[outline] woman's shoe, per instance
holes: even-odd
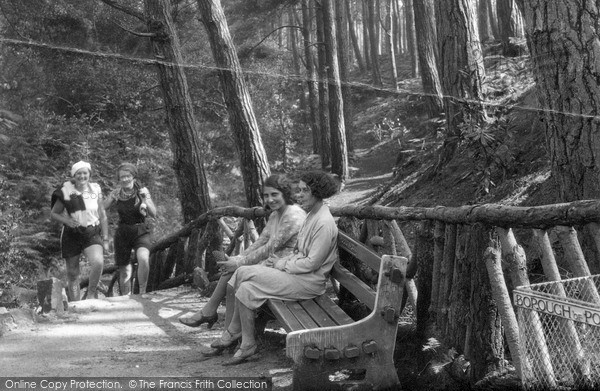
[[[258,348],[257,343],[247,348],[239,348],[234,355],[231,360],[229,360],[221,365],[227,366],[240,364],[240,363],[244,362],[257,353]]]
[[[218,321],[218,314],[214,313],[216,314],[209,316],[202,314],[200,318],[196,320],[192,317],[184,318],[178,318],[179,322],[187,326],[192,327],[199,327],[202,323],[207,323],[207,329],[211,329],[214,324]]]
[[[220,349],[222,350],[231,346],[235,344],[240,339],[242,334],[241,332],[233,334],[228,331],[230,330],[226,330],[221,337],[221,338],[217,340],[212,342],[211,345],[212,348]]]

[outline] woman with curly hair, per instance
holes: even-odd
[[[239,255],[227,258],[223,253],[218,254],[226,260],[219,262],[222,274],[213,293],[208,302],[203,308],[192,316],[179,318],[180,322],[191,327],[198,327],[203,323],[207,323],[207,328],[211,328],[218,320],[217,311],[219,305],[226,294],[228,282],[236,269],[243,265],[252,265],[264,262],[271,257],[282,257],[292,253],[296,245],[298,233],[306,218],[306,212],[293,202],[292,195],[292,189],[290,180],[285,175],[273,174],[266,179],[263,186],[263,200],[266,208],[271,211],[267,224],[256,241]]]
[[[294,300],[311,299],[324,293],[330,271],[338,257],[337,246],[338,229],[328,207],[322,201],[335,194],[339,188],[339,183],[331,176],[323,172],[313,171],[301,175],[298,187],[297,199],[301,207],[308,213],[305,221],[299,233],[296,248],[292,254],[278,259],[269,259],[264,265],[244,266],[237,269],[229,282],[229,287],[235,291],[235,305],[231,322],[220,338],[210,345],[217,350],[207,353],[215,354],[235,344],[241,338],[240,346],[228,365],[241,363],[256,353],[257,349],[254,326],[255,311],[269,299]]]

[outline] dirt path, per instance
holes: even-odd
[[[200,309],[207,300],[199,296],[196,290],[185,287],[147,294],[147,298],[136,296],[99,299],[72,303],[66,316],[60,318],[55,316],[39,317],[35,323],[21,320],[19,327],[0,338],[0,376],[137,377],[188,377],[203,378],[247,377],[258,379],[265,376],[273,378],[274,389],[287,390],[292,382],[290,364],[284,354],[285,336],[272,330],[267,331],[259,359],[233,367],[221,365],[232,355],[227,353],[220,357],[206,358],[199,352],[221,334],[225,307],[220,307],[220,322],[213,326],[213,330],[207,330],[205,325],[199,328],[189,328],[179,323],[176,318]]]
[[[224,306],[219,307],[220,321],[209,331],[204,324],[199,328],[190,328],[178,323],[178,317],[198,311],[207,300],[188,286],[148,294],[145,298],[135,296],[83,301],[71,304],[66,316],[59,318],[55,316],[36,316],[35,321],[22,316],[17,317],[12,331],[0,337],[0,376],[141,377],[193,377],[197,378],[248,377],[255,378],[272,377],[274,390],[291,390],[291,362],[284,356],[285,334],[275,324],[267,326],[259,359],[232,367],[222,365],[232,354],[206,359],[200,352],[223,332]],[[332,206],[365,201],[379,185],[389,180],[393,161],[392,151],[370,150],[357,151],[353,179],[349,180],[343,192],[331,200]]]

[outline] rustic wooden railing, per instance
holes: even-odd
[[[504,346],[499,323],[503,326],[511,358],[519,376],[523,364],[519,352],[519,332],[511,297],[513,287],[530,284],[530,277],[542,277],[528,272],[527,256],[540,258],[545,281],[560,280],[559,265],[572,277],[589,276],[591,271],[583,253],[595,258],[594,269],[599,269],[600,239],[600,201],[585,201],[528,207],[517,207],[495,204],[424,208],[416,207],[351,206],[331,207],[332,214],[340,218],[338,224],[342,230],[382,254],[402,255],[410,259],[413,275],[418,265],[418,276],[408,286],[409,298],[416,307],[417,329],[424,337],[433,333],[466,357],[471,362],[471,379],[480,379],[491,371],[500,369],[504,360]],[[261,208],[226,207],[213,209],[173,234],[160,240],[151,250],[151,264],[150,289],[159,289],[189,281],[194,267],[202,267],[210,276],[217,273],[210,251],[222,248],[223,232],[231,239],[228,252],[235,251],[248,236],[257,236],[246,224],[241,222],[233,231],[219,219],[228,216],[250,221],[265,218],[265,211]],[[376,278],[358,265],[344,265],[365,281],[376,283]],[[575,350],[579,341],[566,327],[567,337]],[[579,242],[576,229],[587,234],[584,249]],[[535,347],[544,352],[546,344],[542,333]],[[415,242],[410,248],[400,225]],[[552,367],[548,361],[546,377],[552,382]],[[539,321],[534,313],[528,321],[534,324]],[[526,245],[519,245],[517,237]]]

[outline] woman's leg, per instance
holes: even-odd
[[[120,291],[121,295],[129,295],[131,292],[131,284],[132,268],[131,263],[123,266],[119,266],[119,281]]]
[[[191,318],[193,320],[199,320],[204,314],[204,317],[209,317],[214,315],[217,313],[218,307],[225,296],[227,291],[228,282],[233,274],[231,272],[226,274],[222,274],[218,281],[215,289],[210,297],[208,302],[204,306],[201,310],[194,314]]]
[[[97,298],[97,287],[102,274],[103,266],[104,262],[103,253],[103,249],[101,245],[94,244],[84,249],[84,254],[88,260],[91,268],[89,277],[89,281],[87,299]]]
[[[65,259],[66,263],[67,275],[67,292],[69,301],[80,301],[80,283],[79,279],[80,273],[80,268],[79,263],[80,255],[76,255]]]
[[[251,347],[256,345],[255,332],[255,311],[247,307],[241,302],[237,298],[235,306],[238,312],[238,316],[237,317],[240,323],[241,327],[242,337],[242,341],[240,347],[243,351]],[[233,318],[232,323],[233,325]]]
[[[136,254],[138,265],[137,271],[137,275],[139,286],[139,294],[143,294],[147,292],[146,291],[148,281],[149,271],[149,250],[143,247],[137,248]]]

